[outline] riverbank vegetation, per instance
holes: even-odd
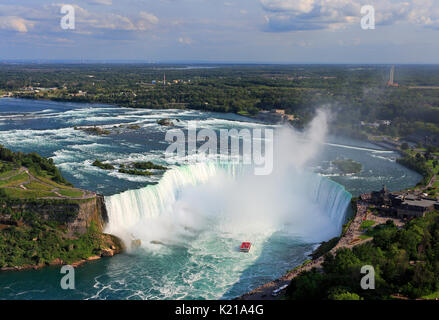
[[[439,173],[439,148],[431,146],[425,148],[419,147],[405,148],[401,150],[402,156],[401,158],[397,159],[397,162],[417,172],[422,175],[422,180],[418,183],[417,187],[421,189],[431,197],[439,197],[439,181],[438,177]]]
[[[39,266],[56,263],[56,264],[65,263],[69,264],[101,254],[101,250],[108,247],[106,236],[99,232],[95,225],[91,225],[86,233],[72,238],[67,236],[62,226],[54,221],[49,221],[40,218],[39,214],[27,212],[14,213],[9,221],[10,225],[1,229],[0,234],[0,268],[28,267]]]
[[[293,279],[287,290],[287,294],[290,299],[311,299],[318,300],[337,299],[349,297],[353,299],[391,299],[395,296],[400,295],[413,299],[431,295],[439,290],[439,212],[433,212],[422,218],[418,218],[409,222],[401,229],[397,228],[391,221],[370,229],[369,234],[373,237],[373,241],[351,248],[343,248],[338,250],[335,256],[327,253],[323,266],[323,273],[316,270],[306,271]],[[373,265],[375,272],[375,290],[363,290],[360,285],[363,275],[360,271],[363,265]],[[339,297],[339,293],[344,293],[343,297]]]
[[[0,269],[7,270],[37,267],[41,267],[48,264],[59,264],[76,262],[101,254],[102,250],[107,250],[110,246],[122,248],[117,239],[111,236],[103,234],[96,224],[95,220],[100,220],[96,194],[75,188],[64,179],[51,159],[44,158],[35,153],[26,154],[12,151],[0,145]],[[86,218],[87,226],[75,228],[71,224],[75,225],[79,212],[81,216],[80,225]]]
[[[416,156],[413,156],[408,153],[404,153],[402,157],[397,159],[396,161],[402,165],[406,166],[406,167],[415,171],[422,175],[422,179],[420,183],[418,184],[421,185],[425,186],[428,184],[432,177],[434,173],[433,172],[429,167],[425,158],[419,153],[416,154]]]
[[[0,172],[2,176],[6,176],[8,171],[12,169],[17,169],[23,166],[27,168],[32,174],[43,177],[49,179],[53,182],[72,186],[62,176],[58,168],[54,165],[53,160],[42,157],[36,153],[31,153],[27,154],[20,152],[13,152],[0,144],[0,161],[2,162]]]
[[[71,202],[79,203],[83,200],[87,200],[93,197],[93,195],[82,190],[74,188],[62,175],[51,159],[44,158],[35,153],[31,153],[27,154],[19,152],[15,153],[8,149],[0,145],[0,206],[7,207],[22,203],[47,204],[50,202],[58,203]]]

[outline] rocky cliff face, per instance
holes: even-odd
[[[91,223],[95,223],[95,224],[100,232],[103,232],[105,224],[108,222],[108,217],[105,205],[104,198],[102,195],[97,195],[95,198],[87,202],[81,203],[75,208],[75,212],[77,212],[76,217],[67,222],[68,233],[72,235],[76,233],[82,234],[86,232]]]
[[[94,198],[75,203],[71,202],[53,202],[49,203],[39,202],[26,202],[10,205],[11,211],[16,212],[20,211],[25,212],[32,212],[38,214],[38,216],[46,220],[55,221],[66,226],[67,234],[68,236],[73,237],[77,234],[85,234],[93,222],[100,232],[103,232],[104,226],[108,222],[108,218],[103,195],[97,195]],[[5,224],[12,217],[3,214],[0,218]]]
[[[108,218],[103,195],[97,195],[89,199],[78,201],[59,201],[43,200],[6,202],[0,205],[0,242],[8,240],[10,249],[0,253],[0,271],[11,270],[22,270],[32,268],[37,269],[49,265],[57,265],[70,264],[76,267],[85,262],[114,255],[121,252],[125,249],[123,242],[118,238],[112,235],[103,233],[104,228]],[[46,238],[46,234],[51,236]]]
[[[0,270],[20,270],[28,268],[38,268],[49,265],[74,264],[78,265],[86,261],[113,255],[120,252],[124,249],[122,241],[114,236],[102,232],[108,219],[103,196],[90,191],[67,187],[71,185],[63,178],[51,159],[44,158],[36,154],[15,153],[0,146],[2,167],[7,169],[0,190]],[[32,164],[30,169],[21,164]],[[22,176],[26,176],[23,182]]]

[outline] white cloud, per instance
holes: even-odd
[[[436,0],[370,0],[365,2],[361,0],[260,0],[263,9],[268,13],[266,17],[268,31],[275,31],[314,30],[321,29],[339,29],[355,23],[359,23],[361,16],[361,7],[366,4],[374,6],[375,10],[377,25],[388,25],[396,23],[409,23],[434,28],[439,28],[439,2]]]
[[[19,17],[15,16],[0,16],[0,29],[14,31],[22,33],[27,33],[30,29],[34,27],[35,23]]]
[[[91,32],[95,30],[105,29],[119,31],[143,31],[152,29],[154,25],[159,24],[159,19],[153,14],[145,11],[141,11],[138,16],[132,15],[130,17],[113,13],[98,13],[92,12],[76,5],[73,5],[75,9],[76,26],[78,30],[82,32],[86,31]],[[58,8],[63,5],[62,4],[57,4],[53,5]]]
[[[264,8],[270,11],[294,11],[299,12],[306,13],[310,12],[313,8],[317,0],[260,0]]]
[[[141,11],[143,12],[140,12],[140,17],[146,21],[147,22],[151,24],[158,24],[159,20],[154,14],[149,13],[145,11]]]
[[[89,0],[88,3],[92,4],[105,5],[112,5],[112,0]]]

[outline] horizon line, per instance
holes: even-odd
[[[253,62],[239,61],[223,61],[219,60],[215,61],[195,60],[170,60],[156,61],[136,59],[0,59],[0,64],[136,64],[159,65],[171,64],[172,65],[191,65],[189,64],[198,65],[381,65],[385,66],[392,65],[422,65],[426,66],[430,65],[439,65],[439,63],[407,62],[348,62],[344,63],[340,62],[277,62],[257,61]]]

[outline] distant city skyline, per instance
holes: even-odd
[[[439,2],[432,0],[414,0],[410,1],[390,0],[228,0],[224,1],[210,0],[67,0],[59,3],[46,0],[3,0],[0,6],[0,60],[88,61],[178,63],[258,63],[383,64],[438,64],[439,58]],[[372,5],[375,9],[376,26],[374,30],[362,30],[360,23],[362,16],[360,8],[365,5]],[[63,16],[60,9],[64,5],[72,5],[75,10],[75,29],[62,29],[60,23]]]

